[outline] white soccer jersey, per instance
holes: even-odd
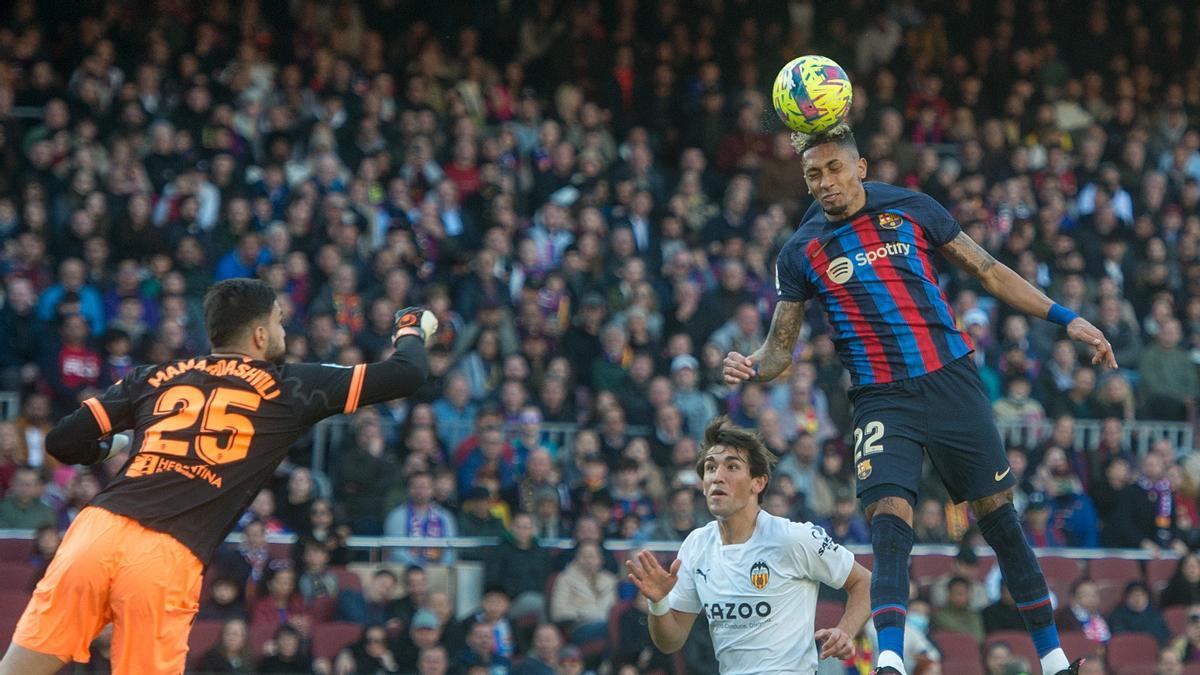
[[[710,624],[710,631],[722,675],[778,674],[811,675],[817,669],[818,657],[813,635],[819,583],[841,589],[854,564],[853,554],[832,540],[822,528],[808,523],[797,523],[759,511],[753,536],[743,544],[722,545],[716,521],[690,533],[679,549],[680,568],[677,582],[667,598],[672,609],[693,614],[704,612]]]

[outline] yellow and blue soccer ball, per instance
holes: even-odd
[[[805,55],[792,60],[781,69],[774,82],[772,94],[774,109],[783,123],[792,130],[807,134],[819,133],[846,119],[850,111],[853,95],[851,82],[845,70],[830,58],[814,55]]]

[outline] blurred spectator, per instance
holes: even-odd
[[[934,580],[929,589],[929,596],[931,604],[938,608],[946,606],[949,602],[949,584],[953,579],[958,578],[966,580],[968,584],[968,607],[974,611],[982,611],[989,603],[987,593],[983,584],[979,582],[980,572],[980,561],[973,548],[967,545],[962,545],[954,558],[952,569],[946,574]]]
[[[459,670],[466,672],[473,666],[483,666],[487,668],[487,672],[508,672],[512,661],[498,653],[495,640],[495,635],[492,628],[488,623],[480,622],[472,624],[470,630],[466,635],[466,645],[459,653],[455,661]]]
[[[469,642],[474,626],[481,624],[487,626],[492,636],[493,653],[510,661],[513,657],[516,645],[513,627],[508,618],[511,606],[511,598],[502,586],[492,586],[485,589],[479,610],[461,622],[459,628]]]
[[[425,651],[439,646],[442,636],[442,628],[436,616],[428,610],[421,609],[415,612],[408,624],[406,633],[399,642],[399,648],[395,649],[399,669],[403,672],[411,672],[415,670],[419,659],[419,654]]]
[[[243,597],[247,590],[261,581],[270,561],[270,553],[266,538],[265,526],[260,521],[252,520],[242,530],[243,540],[236,545],[222,544],[217,551],[214,565],[219,575],[235,580],[239,589],[239,594]]]
[[[0,528],[21,529],[34,529],[44,525],[56,526],[57,520],[54,509],[42,501],[46,486],[41,472],[27,465],[18,466],[13,476],[7,496],[0,503]]]
[[[256,672],[266,674],[278,673],[285,674],[310,672],[313,668],[313,660],[302,641],[300,633],[290,626],[284,625],[277,630],[273,638],[264,647],[264,658],[257,664]]]
[[[1108,617],[1108,623],[1113,635],[1127,632],[1148,634],[1154,637],[1161,645],[1165,645],[1170,637],[1170,632],[1162,615],[1152,604],[1149,588],[1141,581],[1133,581],[1126,585],[1122,601]]]
[[[1082,579],[1073,584],[1069,601],[1064,603],[1056,613],[1055,621],[1060,630],[1066,631],[1075,630],[1083,631],[1089,640],[1101,645],[1108,644],[1112,635],[1108,623],[1100,614],[1100,593],[1096,582],[1089,579]]]
[[[1167,585],[1162,591],[1159,597],[1159,605],[1164,609],[1174,606],[1188,606],[1200,603],[1200,558],[1195,552],[1189,552],[1180,558],[1173,574]]]
[[[360,640],[346,649],[353,661],[354,672],[363,673],[399,673],[399,663],[389,645],[388,636],[383,626],[377,625],[368,625]]]
[[[261,488],[239,521],[240,527],[254,519],[264,524],[267,534],[279,534],[288,533],[283,522],[275,516],[275,495],[267,488]]]
[[[577,545],[575,558],[555,580],[550,601],[550,617],[556,623],[570,625],[570,642],[578,644],[602,638],[606,635],[608,612],[616,602],[617,577],[604,568],[599,546],[593,542],[581,542]]]
[[[1169,481],[1165,475],[1162,460],[1157,454],[1149,453],[1141,459],[1141,471],[1133,483],[1125,488],[1118,496],[1118,504],[1109,527],[1113,528],[1113,540],[1116,545],[1131,548],[1139,547],[1155,551],[1164,548],[1171,548],[1182,554],[1186,548],[1179,539],[1175,521],[1175,507]]]
[[[1143,348],[1138,367],[1143,389],[1144,410],[1155,419],[1184,420],[1195,411],[1196,392],[1200,390],[1200,378],[1196,365],[1190,358],[1187,351],[1180,346],[1183,337],[1180,324],[1175,318],[1162,323],[1154,343]]]
[[[950,579],[947,584],[947,600],[946,605],[935,612],[933,619],[933,628],[940,630],[952,630],[970,635],[981,645],[985,636],[983,619],[980,613],[970,607],[970,601],[972,582],[965,578],[956,576]]]
[[[682,542],[691,531],[702,524],[697,515],[697,506],[695,502],[696,492],[692,487],[677,487],[671,491],[668,502],[668,511],[660,517],[646,524],[644,528],[645,538],[652,541],[667,541]]]
[[[383,529],[385,536],[440,539],[457,536],[458,526],[453,515],[443,507],[433,501],[433,478],[429,473],[417,472],[408,478],[408,501],[392,510],[388,515]],[[391,560],[409,565],[421,565],[434,562],[450,565],[454,559],[453,549],[430,548],[412,549],[397,548],[391,552]]]
[[[398,626],[401,609],[399,602],[394,598],[397,581],[394,573],[384,567],[375,571],[361,592],[351,589],[342,589],[339,595],[335,616],[336,620],[352,622],[368,626],[379,625]]]
[[[844,489],[835,496],[833,511],[828,518],[821,518],[818,522],[836,542],[843,544],[865,544],[870,542],[870,533],[866,521],[857,511],[857,502],[852,491]]]
[[[544,579],[548,578],[551,571],[548,551],[541,546],[535,537],[534,519],[530,514],[519,512],[513,516],[510,531],[503,536],[500,545],[490,553],[485,563],[486,583],[490,586],[502,586],[513,602],[509,615],[518,622],[524,617],[533,616],[539,621],[545,621]]]
[[[513,671],[513,675],[556,675],[558,671],[558,655],[563,645],[562,635],[554,624],[539,623],[534,630],[532,643],[528,654],[516,667]]]
[[[993,410],[997,424],[1019,424],[1034,427],[1040,426],[1045,416],[1045,412],[1041,403],[1031,397],[1032,391],[1032,384],[1028,378],[1022,375],[1009,379],[1005,387],[1006,395],[993,403]]]
[[[1166,647],[1159,650],[1155,672],[1154,670],[1155,675],[1183,675],[1184,670],[1183,665],[1183,661],[1179,651],[1173,647]]]
[[[375,417],[360,410],[354,420],[354,442],[341,455],[336,484],[338,500],[344,505],[346,515],[354,532],[363,535],[377,535],[383,533],[385,528],[382,518],[386,511],[386,506],[395,502],[392,493],[400,485],[401,467],[393,454],[386,449],[380,422]],[[410,475],[410,493],[412,480]]]
[[[286,489],[276,499],[278,517],[285,529],[298,534],[305,533],[309,528],[309,518],[312,507],[317,497],[317,486],[313,479],[311,470],[305,467],[297,466],[291,470],[287,480]]]
[[[218,576],[212,583],[209,589],[209,596],[201,599],[199,611],[197,616],[198,620],[211,620],[224,621],[235,618],[245,621],[248,618],[244,603],[241,598],[241,588],[236,580],[231,578]]]
[[[34,574],[31,578],[31,590],[44,575],[62,542],[62,535],[57,527],[53,525],[42,525],[35,529],[33,539],[33,552],[28,561],[35,570]]]
[[[274,561],[264,574],[256,600],[251,611],[251,627],[269,627],[272,632],[282,625],[290,625],[306,636],[311,636],[312,617],[297,586],[297,573],[288,561]]]
[[[338,596],[338,579],[329,569],[330,552],[319,542],[309,539],[301,539],[296,545],[302,552],[303,566],[297,584],[298,589],[306,607],[312,608],[317,601],[325,601],[328,605],[331,614],[332,606]],[[317,616],[318,620],[329,617]]]
[[[238,617],[223,622],[217,644],[205,652],[198,663],[198,670],[207,673],[249,673],[256,672],[252,658],[249,641],[249,632],[246,622]]]
[[[1024,622],[1006,583],[1001,582],[1001,598],[985,608],[981,613],[984,624],[985,633],[1003,630],[1024,630]]]
[[[1171,648],[1185,665],[1200,662],[1200,606],[1191,606],[1188,611],[1187,620],[1183,634],[1176,637],[1171,644]]]
[[[915,540],[920,543],[927,544],[946,544],[951,542],[946,527],[944,509],[943,505],[938,501],[933,499],[924,499],[918,505],[914,525]]]

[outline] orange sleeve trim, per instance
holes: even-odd
[[[91,397],[82,402],[91,411],[99,426],[102,436],[107,435],[112,431],[112,426],[106,411],[101,403],[95,397]]]
[[[344,409],[344,414],[349,414],[355,412],[358,407],[366,368],[365,364],[359,364],[354,367],[349,389]]]

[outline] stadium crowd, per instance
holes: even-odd
[[[764,505],[772,513],[820,523],[841,543],[870,542],[854,497],[846,378],[819,310],[811,306],[792,369],[774,384],[726,388],[719,367],[727,350],[750,353],[762,343],[775,301],[774,257],[809,204],[795,154],[765,95],[777,68],[798,53],[824,53],[854,73],[853,126],[872,178],[932,194],[996,257],[1107,333],[1122,369],[1100,378],[1056,325],[1012,314],[947,265],[941,277],[1002,421],[1053,430],[1009,454],[1030,539],[1038,546],[1145,548],[1184,556],[1166,585],[1136,581],[1107,601],[1086,576],[1059,593],[1060,616],[1101,649],[1121,631],[1149,632],[1160,646],[1163,675],[1200,660],[1200,605],[1174,630],[1163,621],[1165,607],[1200,604],[1200,563],[1196,557],[1200,464],[1164,439],[1137,457],[1121,432],[1133,420],[1196,421],[1200,381],[1200,13],[1185,3],[1121,3],[742,0],[420,2],[397,0],[10,2],[0,12],[0,389],[19,392],[20,414],[0,424],[0,528],[38,528],[30,564],[44,567],[66,525],[124,459],[89,468],[58,466],[42,447],[54,421],[140,364],[200,354],[208,348],[198,304],[213,280],[256,275],[275,286],[287,317],[287,360],[353,364],[387,356],[394,310],[425,303],[441,321],[430,355],[432,378],[414,398],[356,412],[321,472],[311,470],[312,447],[300,444],[276,482],[258,494],[238,529],[245,535],[211,566],[199,618],[225,621],[215,648],[196,656],[201,672],[310,672],[313,628],[333,619],[365,625],[361,640],[316,664],[319,672],[515,673],[645,672],[672,664],[649,645],[644,604],[622,580],[605,538],[678,541],[708,518],[694,468],[700,431],[719,412],[758,430],[781,459]],[[484,562],[487,580],[481,609],[459,622],[445,593],[428,591],[423,567],[455,562],[451,549],[394,550],[395,567],[354,582],[338,572],[352,557],[343,542],[348,535],[500,536],[500,546],[457,555]],[[919,586],[928,629],[952,626],[982,642],[1017,614],[964,552],[952,574]],[[944,505],[933,476],[915,523],[919,543],[974,542],[964,512]],[[1097,446],[1076,445],[1077,420],[1102,422]],[[269,533],[297,533],[290,557],[267,547]],[[1003,648],[988,647],[988,673],[1008,672]],[[688,673],[716,672],[701,650],[688,656]],[[543,538],[574,538],[563,553],[541,547]],[[574,425],[568,435],[547,435],[545,425]]]

